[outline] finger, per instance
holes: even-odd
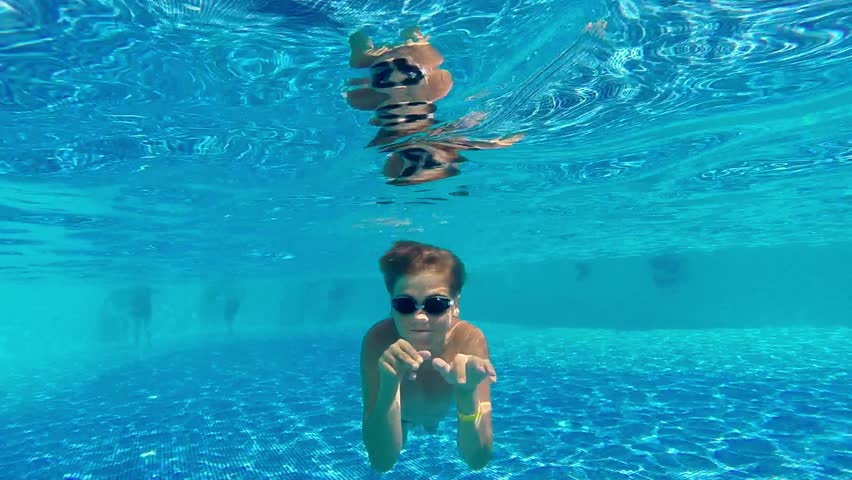
[[[396,376],[397,372],[393,365],[383,358],[381,358],[379,363],[381,368],[385,369],[393,375]]]
[[[415,370],[419,368],[419,363],[409,355],[400,349],[399,346],[393,346],[390,353],[393,359],[392,362],[396,365],[397,369],[401,373],[411,370]]]
[[[451,369],[450,365],[440,357],[437,357],[432,360],[432,364],[435,369],[444,373],[449,373]]]
[[[441,375],[448,383],[455,383],[453,378],[451,374],[451,366],[445,361],[439,357],[435,357],[432,361],[433,366]]]
[[[398,376],[410,370],[410,366],[408,363],[400,361],[396,353],[395,353],[392,348],[384,352],[381,359],[381,362],[388,366],[387,370],[391,372],[395,375]]]
[[[492,382],[496,382],[497,378],[496,371],[495,369],[489,360],[485,360],[485,364],[486,370]]]
[[[476,378],[482,379],[487,378],[491,378],[487,368],[486,361],[480,358],[476,357],[471,357],[468,363],[472,363],[472,367],[468,371],[475,372]]]
[[[457,384],[466,384],[466,376],[467,364],[469,360],[469,356],[458,354],[453,364],[454,375],[457,380]]]
[[[419,365],[423,361],[415,348],[412,345],[406,341],[401,339],[394,344],[395,350],[401,357],[407,358],[415,362]]]
[[[409,376],[410,381],[416,380],[417,376],[417,371],[423,362],[429,361],[431,357],[431,352],[425,350],[416,352],[421,356],[422,360],[418,367],[413,369]]]
[[[420,364],[415,360],[404,354],[398,357],[398,361],[406,366],[406,369],[415,372],[419,369]]]
[[[423,360],[416,349],[408,342],[406,340],[400,339],[397,343],[397,345],[400,349],[403,352],[419,364],[423,362]]]

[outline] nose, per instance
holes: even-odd
[[[413,320],[412,324],[415,326],[427,326],[429,322],[429,316],[424,312],[423,307],[414,312],[413,316]]]

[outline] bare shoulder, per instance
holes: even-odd
[[[383,351],[394,341],[397,334],[392,319],[388,318],[375,323],[372,327],[370,327],[364,336],[362,344],[362,352],[368,352]]]
[[[483,358],[489,358],[487,340],[483,332],[477,327],[471,323],[460,319],[458,324],[453,327],[449,340],[450,348],[454,353],[459,353],[479,356]]]
[[[452,334],[466,337],[477,336],[484,336],[481,330],[470,322],[463,320],[459,320],[457,324],[452,328]]]

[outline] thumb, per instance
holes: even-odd
[[[418,353],[422,358],[424,362],[428,362],[430,360],[432,356],[430,351],[426,350],[422,350],[418,351]]]

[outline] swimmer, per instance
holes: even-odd
[[[398,241],[380,259],[380,266],[390,298],[390,316],[370,327],[363,340],[361,354],[361,371],[363,402],[362,435],[372,468],[382,472],[390,470],[399,458],[410,428],[421,425],[427,432],[434,433],[454,402],[457,414],[457,445],[460,456],[471,469],[478,470],[486,466],[492,455],[492,433],[490,384],[496,381],[496,372],[490,361],[486,338],[478,328],[459,317],[459,300],[465,277],[464,265],[456,255],[446,249],[411,241]]]
[[[241,304],[241,299],[239,295],[233,292],[228,292],[225,298],[224,313],[224,317],[228,334],[233,336],[233,323]]]
[[[151,316],[152,310],[151,306],[152,288],[146,285],[136,285],[128,287],[114,289],[107,295],[102,304],[99,313],[99,322],[102,336],[102,340],[109,342],[119,339],[122,335],[126,335],[128,327],[132,328],[133,344],[138,347],[140,343],[140,339],[144,336],[147,346],[151,347]]]
[[[140,337],[144,334],[147,346],[151,348],[151,331],[150,327],[151,319],[151,297],[152,293],[151,288],[145,285],[138,285],[129,289],[127,293],[129,302],[129,312],[133,320],[134,332],[134,345],[139,347]]]
[[[470,140],[464,137],[445,137],[453,131],[474,126],[484,118],[483,114],[476,112],[430,131],[432,127],[440,123],[435,117],[437,101],[447,96],[453,85],[453,78],[449,71],[439,68],[445,59],[416,26],[402,30],[403,43],[397,45],[378,47],[374,46],[372,39],[359,30],[350,36],[350,66],[354,68],[369,68],[370,76],[349,80],[348,85],[354,88],[346,93],[347,102],[355,109],[375,112],[369,123],[380,128],[368,147],[383,147],[382,151],[389,154],[384,169],[389,185],[408,185],[431,182],[459,174],[459,164],[466,160],[458,151],[503,148],[518,142],[524,135],[518,134],[492,140]],[[395,142],[419,133],[427,133],[425,137],[399,143]]]
[[[201,318],[206,322],[213,322],[223,318],[228,335],[234,333],[234,324],[235,318],[240,309],[244,295],[244,291],[243,287],[233,280],[224,279],[207,285],[202,292],[200,303]]]

